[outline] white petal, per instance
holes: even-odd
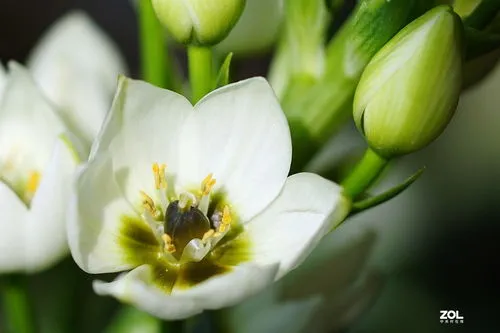
[[[287,121],[272,89],[264,78],[254,78],[228,85],[211,93],[200,101],[195,107],[195,112],[188,120],[182,132],[180,144],[181,167],[179,177],[180,183],[187,187],[197,186],[204,177],[212,172],[217,181],[214,190],[226,191],[230,202],[242,219],[246,221],[261,211],[277,196],[283,185],[290,168],[291,156],[291,140]]]
[[[101,281],[95,281],[93,285],[96,293],[100,295],[107,295],[112,296],[126,303],[132,304],[140,309],[165,320],[174,320],[186,318],[199,313],[203,310],[195,299],[178,296],[170,296],[166,294],[161,290],[151,285],[150,268],[146,264],[135,269],[128,273],[121,274],[115,281],[108,283]]]
[[[277,270],[277,265],[273,265],[261,267],[248,265],[236,267],[232,272],[214,277],[188,290],[178,290],[169,295],[152,285],[149,266],[144,265],[117,278],[114,282],[106,283],[98,281],[94,282],[94,290],[101,295],[111,295],[125,302],[133,304],[140,309],[165,320],[174,320],[183,319],[198,313],[206,309],[218,309],[226,306],[230,306],[259,291],[272,282]]]
[[[24,235],[27,230],[26,223],[27,208],[14,192],[4,183],[0,181],[0,273],[6,273],[15,272],[23,270],[25,253],[24,244]]]
[[[10,182],[14,182],[19,175],[27,177],[29,172],[40,171],[45,167],[49,159],[58,135],[65,131],[65,126],[38,90],[27,71],[15,62],[9,62],[9,75],[0,109],[0,174]]]
[[[114,168],[117,173],[117,180],[130,201],[134,203],[138,200],[140,189],[151,195],[154,191],[154,180],[151,167],[154,162],[167,163],[167,172],[178,170],[178,158],[179,132],[187,116],[192,112],[193,108],[186,98],[173,92],[155,87],[147,83],[120,77],[119,86],[111,110],[95,144],[91,152],[91,158],[100,153],[109,151],[112,156]]]
[[[171,295],[180,296],[193,299],[205,309],[215,310],[220,308],[234,305],[262,290],[273,282],[278,271],[278,264],[273,263],[266,265],[262,265],[246,264],[232,267],[230,272],[216,276],[192,288],[185,290],[174,289]]]
[[[250,236],[253,248],[254,261],[259,264],[280,263],[278,278],[282,276],[299,264],[312,251],[319,241],[333,226],[335,212],[341,199],[341,187],[317,175],[309,173],[299,173],[288,178],[282,191],[276,199],[263,213],[248,223],[247,231]]]
[[[7,79],[7,74],[2,64],[0,62],[0,101],[1,101],[3,94],[4,89]]]
[[[372,231],[353,234],[341,227],[327,236],[302,265],[268,289],[237,306],[224,311],[224,316],[227,320],[228,330],[243,333],[255,331],[266,333],[275,332],[279,329],[291,333],[308,331],[313,332],[330,332],[331,330],[318,330],[326,326],[339,323],[339,316],[348,310],[355,300],[350,297],[345,297],[351,295],[361,273],[366,266],[376,239]],[[276,317],[288,319],[285,324],[276,321]]]
[[[115,272],[133,268],[134,264],[129,261],[123,247],[118,244],[122,222],[121,215],[135,216],[135,213],[123,197],[119,188],[114,179],[113,168],[111,158],[107,155],[102,155],[87,164],[80,172],[75,187],[75,192],[71,200],[67,224],[68,240],[72,256],[76,263],[86,272],[95,273]]]
[[[32,272],[47,268],[69,253],[66,234],[66,214],[76,168],[80,161],[67,137],[61,137],[56,144],[51,160],[43,172],[41,182],[31,203],[31,207],[27,217],[25,235],[26,271]]]
[[[116,85],[117,76],[126,72],[124,62],[116,46],[93,22],[84,12],[73,12],[60,19],[47,31],[33,51],[29,58],[28,65],[36,80],[50,99],[60,107],[65,117],[77,131],[77,133],[90,142],[97,133],[108,109],[112,94]]]
[[[234,52],[236,56],[249,55],[266,51],[273,46],[278,36],[279,29],[282,24],[284,13],[283,0],[250,0],[246,2],[244,11],[236,24],[227,37],[220,43],[215,46],[215,51],[224,55],[230,52]]]

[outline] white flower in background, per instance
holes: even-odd
[[[55,111],[42,95],[26,70],[16,63],[10,62],[8,75],[0,80],[5,82],[3,96],[0,107],[0,273],[17,272],[30,272],[44,269],[58,260],[68,252],[68,248],[65,233],[65,218],[67,202],[75,169],[79,161],[79,157],[68,134],[64,134],[68,129]]]
[[[227,37],[215,46],[215,51],[222,54],[226,54],[233,51],[236,56],[249,55],[266,51],[273,47],[278,37],[280,28],[284,17],[283,0],[247,0],[244,11],[236,24]]]
[[[82,158],[86,157],[84,152],[98,132],[109,106],[118,74],[124,71],[123,61],[114,46],[86,15],[80,12],[72,12],[56,22],[35,47],[28,60],[30,75],[19,65],[11,62],[8,75],[0,65],[0,106],[0,203],[2,210],[0,217],[0,273],[15,272],[33,272],[48,268],[68,253],[68,248],[65,229],[65,216],[71,181],[78,159],[69,137],[76,136],[83,149],[78,149]],[[30,74],[34,76],[38,86],[33,81]]]
[[[187,317],[207,309],[215,309],[235,304],[278,279],[299,264],[345,211],[338,186],[314,174],[304,173],[287,177],[291,160],[291,141],[287,121],[271,88],[264,79],[254,78],[226,86],[211,93],[193,107],[183,96],[154,87],[146,83],[122,78],[110,113],[92,151],[90,160],[79,176],[68,222],[68,237],[73,258],[82,269],[92,274],[127,271],[111,283],[96,281],[94,287],[98,294],[111,295],[163,319],[178,319]]]
[[[126,73],[126,66],[115,44],[92,21],[84,12],[75,11],[64,16],[53,24],[34,48],[28,60],[28,67],[38,84],[51,101],[58,107],[62,116],[73,132],[86,141],[89,146],[97,134],[108,110],[116,85],[118,75]]]
[[[312,332],[337,332],[347,327],[361,315],[378,295],[382,285],[380,277],[374,273],[367,263],[376,239],[375,234],[371,231],[352,232],[343,226],[326,236],[304,263],[276,284],[239,305],[225,310],[221,317],[228,332],[247,333],[255,332],[264,333],[285,332],[289,333]]]
[[[7,78],[7,76],[3,67],[1,63],[0,64],[0,102],[3,95],[3,93]]]

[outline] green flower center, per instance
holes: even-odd
[[[118,240],[128,254],[126,260],[137,266],[145,264],[152,266],[154,274],[153,281],[168,293],[174,288],[187,288],[204,281],[210,277],[228,272],[235,266],[250,259],[250,243],[237,216],[225,199],[222,192],[212,193],[215,181],[210,173],[201,183],[201,190],[187,191],[176,195],[167,180],[165,165],[159,165],[155,163],[153,167],[157,201],[153,200],[149,195],[141,191],[142,202],[140,218],[122,216],[123,227]]]

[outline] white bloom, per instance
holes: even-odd
[[[48,267],[68,252],[67,240],[64,233],[67,196],[70,194],[71,181],[79,158],[68,135],[63,135],[68,129],[39,91],[26,70],[16,63],[10,63],[0,109],[0,273],[20,271],[36,271]]]
[[[336,209],[341,198],[339,186],[313,174],[303,173],[287,177],[291,160],[291,142],[287,121],[271,88],[264,79],[255,78],[226,86],[209,94],[194,107],[181,95],[154,87],[146,83],[122,78],[110,113],[91,153],[90,161],[79,175],[68,221],[68,237],[73,258],[82,269],[90,273],[101,273],[127,271],[111,283],[95,282],[94,288],[100,295],[111,295],[164,319],[181,319],[208,309],[215,309],[235,304],[281,277],[300,263],[337,219],[332,214],[346,214],[342,209]]]
[[[90,144],[97,134],[108,110],[115,87],[118,75],[126,72],[125,64],[118,50],[114,44],[91,20],[84,12],[71,12],[54,23],[34,48],[28,60],[28,67],[38,84],[51,101],[57,105],[64,119],[73,132]]]
[[[241,56],[266,51],[275,45],[284,16],[284,7],[283,0],[247,0],[244,11],[236,24],[229,34],[222,42],[215,46],[216,52],[223,54],[234,52],[236,56]]]
[[[78,159],[72,145],[77,144],[80,157],[86,156],[85,152],[96,135],[108,110],[118,74],[124,71],[123,61],[113,45],[84,13],[73,12],[60,19],[49,30],[34,49],[28,62],[30,71],[38,84],[37,88],[26,70],[14,63],[10,64],[8,76],[0,64],[0,155],[0,204],[3,208],[0,217],[0,273],[11,272],[31,272],[46,269],[68,253],[65,225],[66,208],[71,181]],[[51,103],[41,96],[45,94]],[[54,111],[52,103],[59,107]]]

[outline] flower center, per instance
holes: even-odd
[[[170,251],[173,252],[176,250],[182,251],[191,240],[196,238],[203,239],[203,236],[211,229],[210,222],[206,216],[198,208],[191,206],[186,206],[182,207],[178,200],[170,203],[166,211],[165,216],[164,229],[165,233],[169,238]]]
[[[31,171],[29,175],[24,192],[23,198],[26,203],[30,203],[40,183],[41,178],[41,174],[37,171]]]
[[[15,169],[11,170],[6,167],[4,167],[2,171],[2,176],[0,176],[0,180],[9,186],[27,206],[29,206],[37,190],[41,180],[42,176],[40,172],[36,171],[30,171],[26,178],[18,174],[14,174]]]
[[[160,203],[156,204],[150,196],[141,191],[143,212],[142,217],[151,227],[163,249],[163,256],[173,264],[181,264],[201,261],[229,231],[232,220],[229,206],[216,207],[209,213],[209,208],[212,190],[216,182],[211,173],[201,182],[200,190],[194,194],[188,190],[177,196],[167,181],[166,165],[154,163],[152,168],[156,190]]]

